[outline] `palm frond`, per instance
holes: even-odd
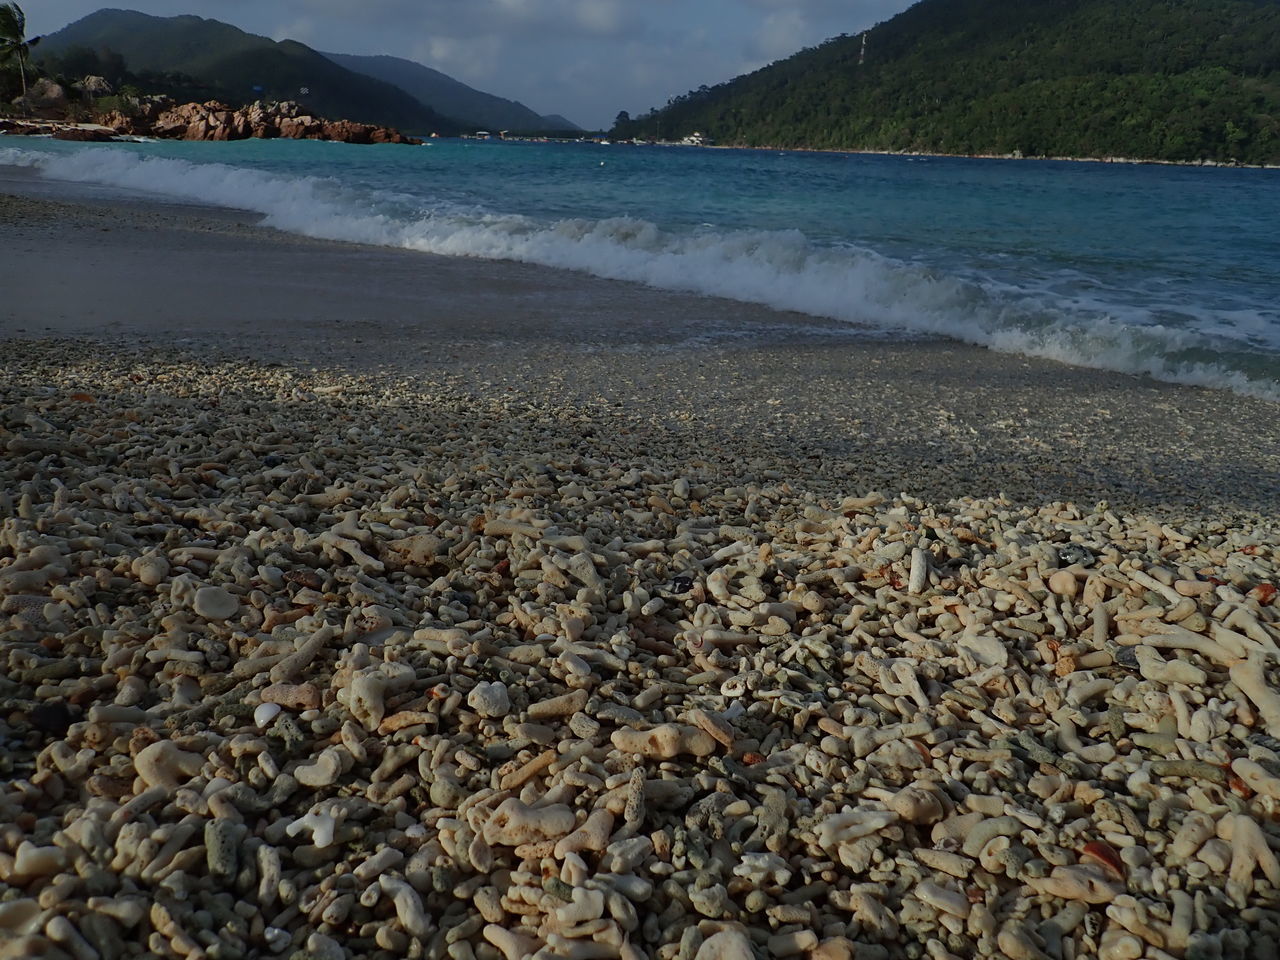
[[[25,14],[16,2],[0,3],[0,40],[8,44],[19,44],[23,42],[25,37]]]

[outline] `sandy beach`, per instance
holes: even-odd
[[[899,958],[1263,957],[1280,941],[1280,730],[1276,406],[1262,400],[1007,355],[946,341],[891,342],[831,321],[536,267],[310,240],[258,227],[251,215],[122,196],[0,169],[0,865],[0,957],[426,957]]]

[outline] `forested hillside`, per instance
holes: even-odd
[[[439,114],[396,86],[344,68],[311,48],[291,40],[276,42],[218,21],[192,16],[161,18],[125,10],[101,10],[46,37],[39,48],[40,55],[56,71],[64,61],[91,53],[101,60],[120,56],[131,75],[181,74],[237,105],[260,99],[297,101],[321,116],[392,126],[416,133],[454,133],[464,126]]]
[[[839,37],[733,81],[675,98],[666,107],[616,125],[615,137],[678,138],[699,131],[722,144],[976,154],[1109,156],[1190,161],[1280,162],[1280,0],[925,0],[864,34]]]
[[[441,72],[412,61],[390,56],[359,56],[330,53],[323,54],[345,68],[393,84],[444,115],[495,130],[532,131],[570,128],[571,124],[559,117],[553,118],[540,116],[522,103],[501,98],[472,88]]]

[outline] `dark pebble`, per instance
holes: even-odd
[[[1136,648],[1132,646],[1118,646],[1113,653],[1113,660],[1116,665],[1135,671],[1139,670],[1139,665],[1136,656]]]
[[[37,705],[29,712],[28,719],[32,726],[43,733],[60,737],[65,735],[70,726],[75,720],[75,716],[68,705],[54,702]]]

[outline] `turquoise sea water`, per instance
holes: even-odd
[[[49,178],[91,182],[261,212],[271,226],[313,236],[396,246],[450,255],[517,260],[752,302],[841,320],[866,337],[940,335],[1005,351],[1222,388],[1280,401],[1280,171],[593,145],[440,141],[418,148],[279,141],[86,145],[0,136],[0,163],[32,167]]]

